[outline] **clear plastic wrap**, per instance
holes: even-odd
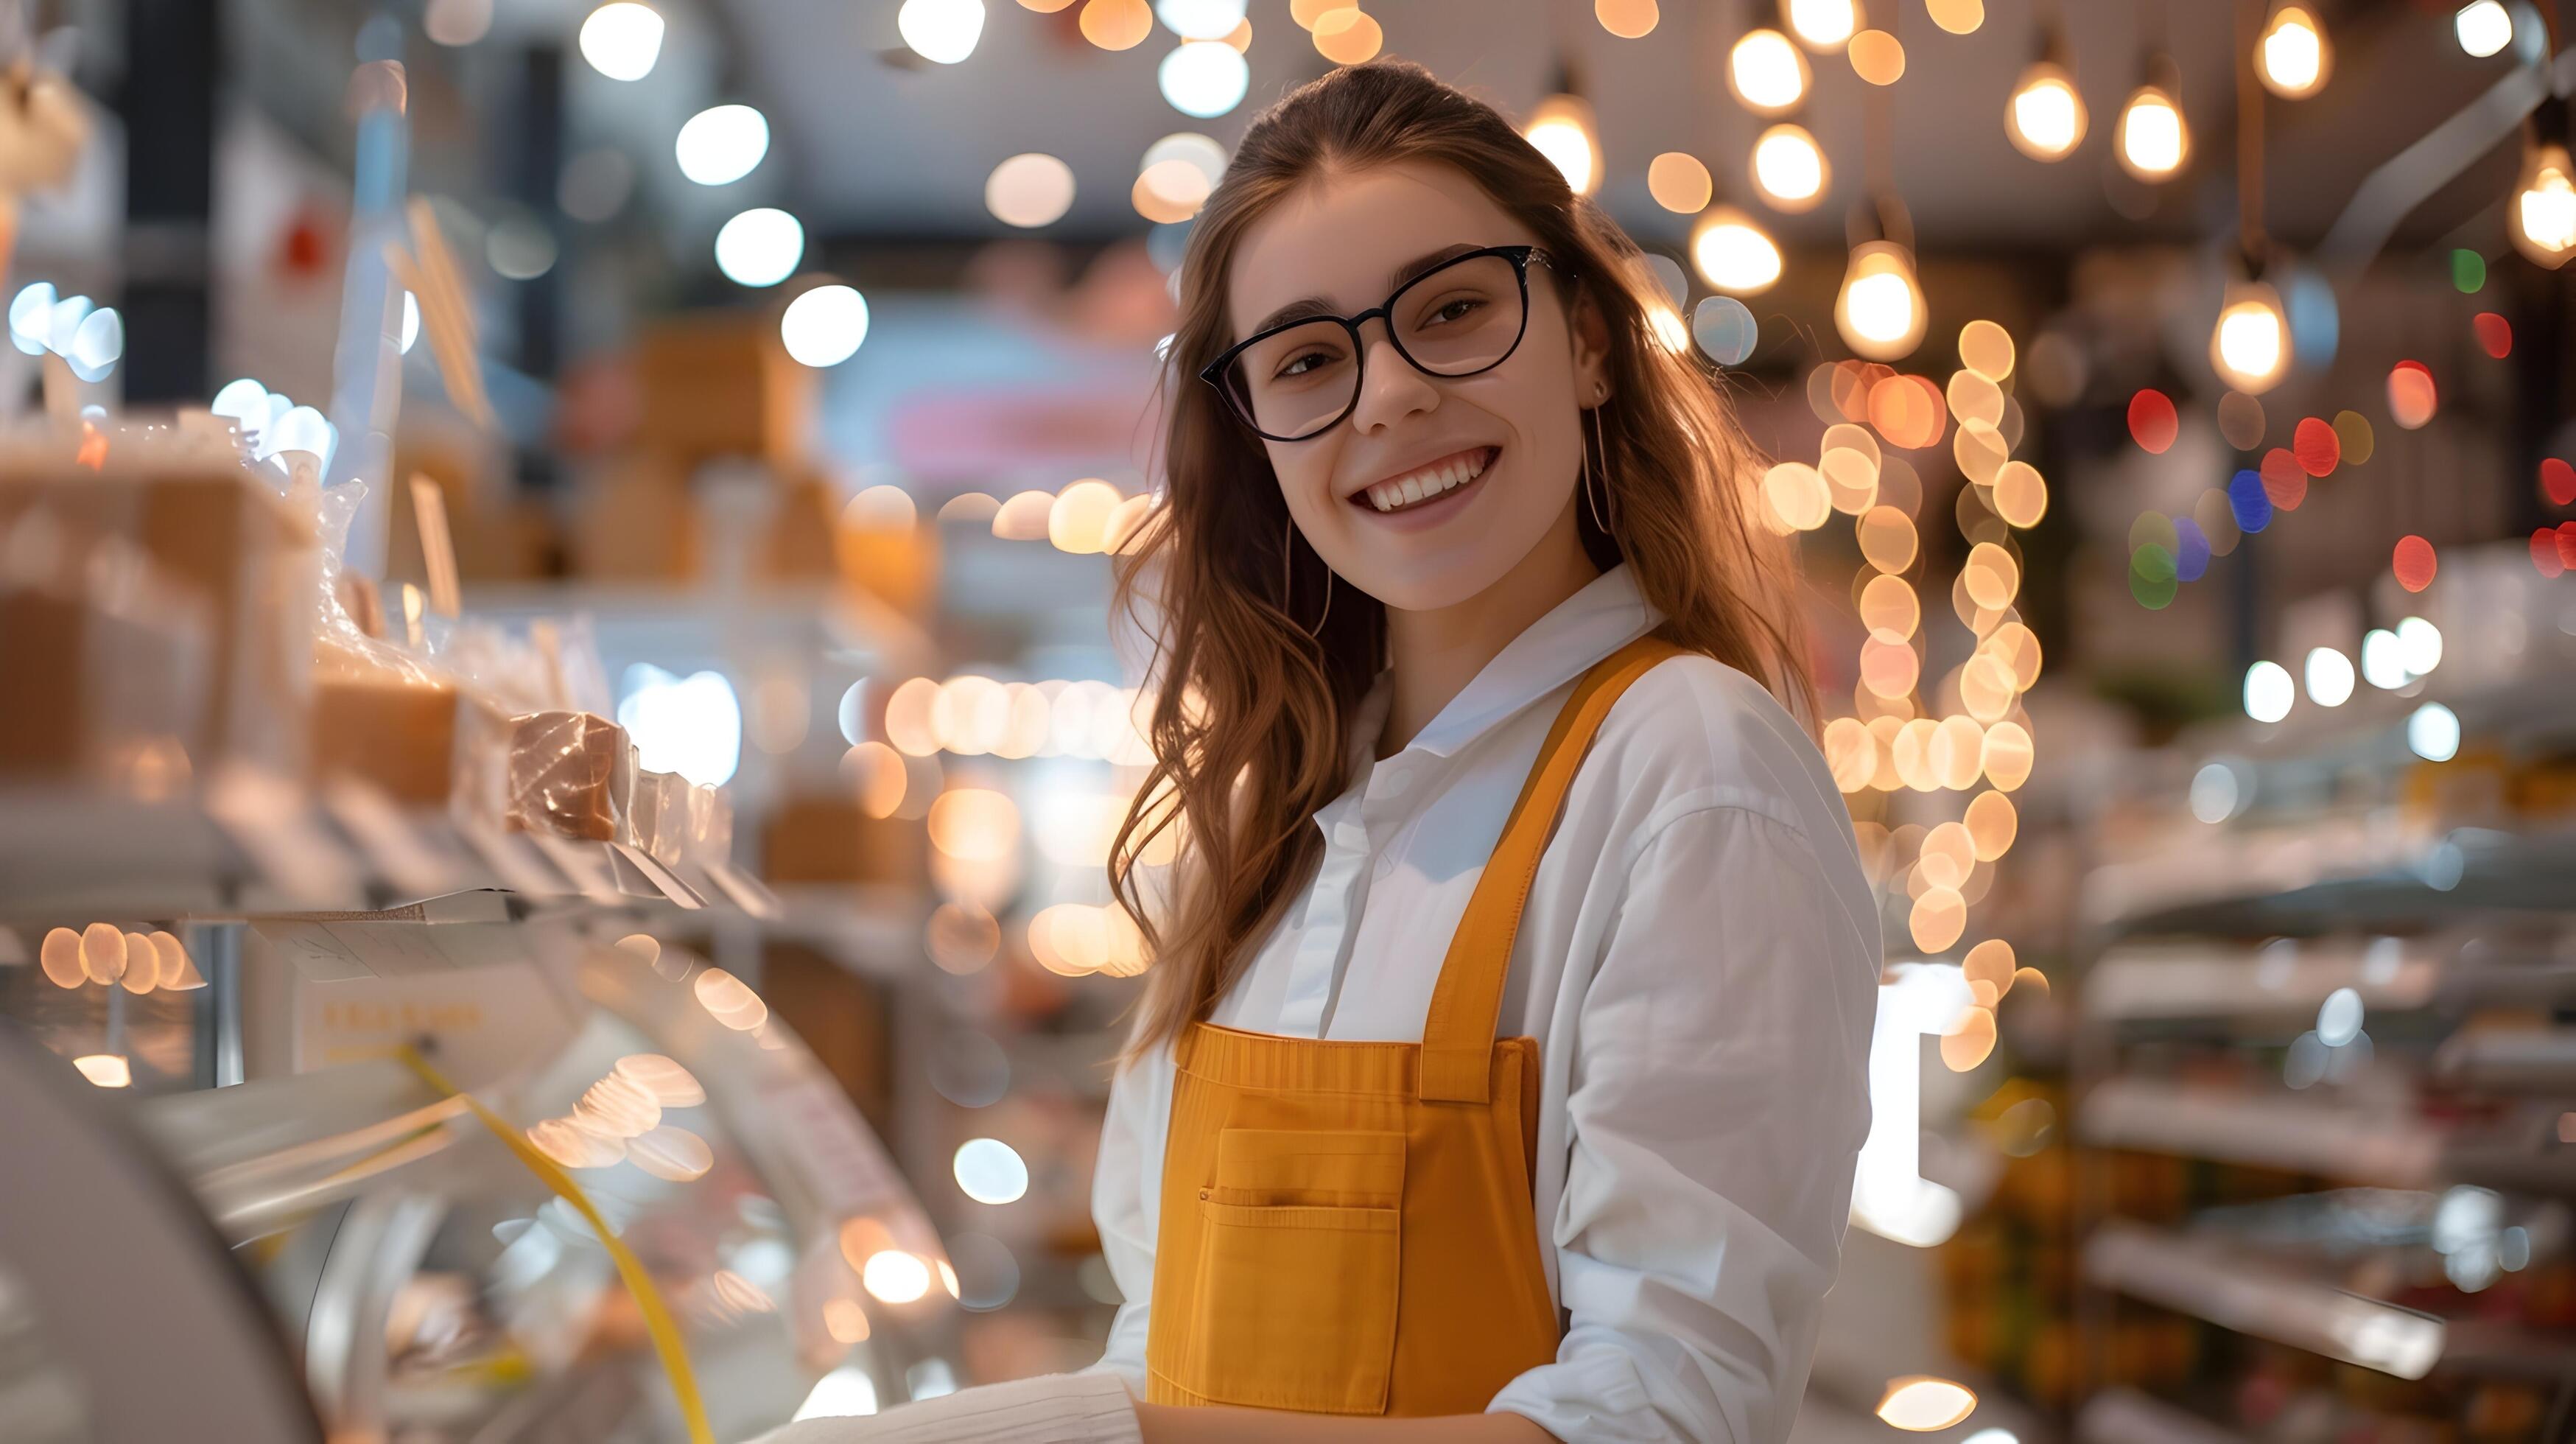
[[[356,509],[361,488],[353,482],[324,490],[314,504],[325,544],[321,584],[316,590],[310,742],[311,774],[318,781],[339,777],[356,777],[406,805],[444,808],[457,793],[460,762],[475,755],[476,709],[451,676],[392,640],[370,636],[349,608],[348,598],[363,591],[340,586],[338,543]],[[398,634],[406,633],[409,616],[389,626]]]
[[[638,770],[632,808],[633,844],[667,866],[678,863],[687,834],[690,784],[678,774]]]
[[[632,747],[622,727],[596,713],[552,708],[512,718],[507,751],[506,822],[511,828],[603,842],[618,840],[626,828],[638,776]]]

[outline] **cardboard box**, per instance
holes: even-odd
[[[812,423],[818,376],[786,354],[772,313],[726,310],[661,320],[645,328],[635,340],[634,367],[641,404],[637,438],[644,447],[672,455],[689,469],[704,459],[740,455],[784,464],[803,454]]]
[[[916,887],[928,885],[927,834],[921,822],[868,817],[854,799],[830,795],[808,795],[786,799],[773,811],[764,833],[761,873],[771,883],[882,883]]]
[[[200,608],[206,649],[205,706],[180,740],[198,774],[223,759],[248,759],[287,773],[302,771],[312,618],[318,593],[318,561],[311,520],[297,515],[263,481],[225,465],[119,475],[111,464],[102,474],[68,466],[57,472],[0,478],[0,532],[39,510],[62,526],[66,551],[85,554],[104,538],[121,537],[142,551],[161,577]]]

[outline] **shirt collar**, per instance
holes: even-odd
[[[1407,748],[1445,758],[1573,680],[1600,661],[1661,623],[1665,615],[1641,594],[1631,568],[1624,561],[1606,571],[1524,629],[1476,674],[1414,738]],[[1369,720],[1362,755],[1372,752],[1391,700],[1390,673],[1381,673],[1360,716]]]

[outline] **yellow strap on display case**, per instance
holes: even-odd
[[[526,1168],[580,1214],[609,1253],[625,1285],[638,1304],[652,1342],[674,1390],[692,1444],[715,1444],[681,1334],[649,1272],[609,1225],[578,1182],[526,1139],[524,1133],[455,1086],[414,1048],[404,1044],[396,1055],[431,1088],[443,1096],[459,1098]]]

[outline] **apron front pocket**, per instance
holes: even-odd
[[[1374,1415],[1387,1408],[1401,1280],[1401,1203],[1405,1139],[1400,1133],[1226,1129],[1220,1136],[1215,1179],[1198,1201],[1200,1231],[1193,1337],[1178,1385],[1211,1402],[1307,1412]]]

